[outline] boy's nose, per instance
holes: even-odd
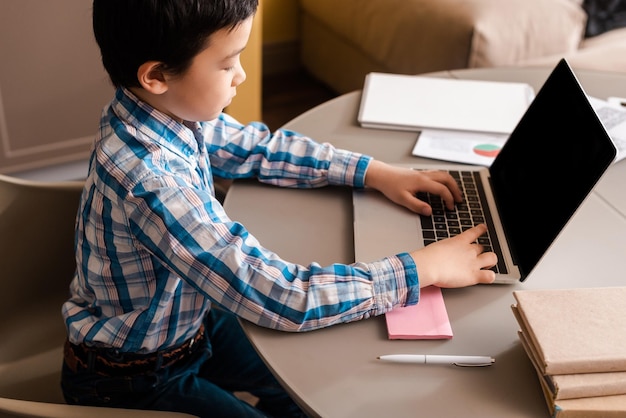
[[[237,86],[241,84],[246,80],[247,76],[246,72],[245,71],[241,65],[239,65],[236,71],[237,71],[236,75],[233,78],[233,86]]]

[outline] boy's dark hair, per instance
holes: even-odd
[[[147,61],[163,62],[161,70],[172,75],[182,75],[190,66],[193,58],[206,47],[210,35],[222,29],[232,29],[256,12],[258,0],[93,0],[93,29],[96,40],[100,48],[103,64],[113,84],[117,87],[140,87],[137,77],[138,68]]]

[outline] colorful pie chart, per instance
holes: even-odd
[[[501,148],[499,145],[489,144],[478,144],[480,145],[476,145],[473,149],[474,153],[478,155],[491,158],[496,157],[499,152]]]

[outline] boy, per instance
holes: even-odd
[[[288,331],[305,331],[382,314],[394,307],[418,303],[420,286],[456,287],[494,281],[495,253],[485,253],[475,241],[486,230],[482,225],[441,243],[367,264],[321,266],[312,262],[308,267],[289,263],[261,246],[241,225],[230,220],[213,193],[213,174],[226,178],[257,177],[260,181],[286,187],[316,187],[334,184],[376,188],[393,201],[421,214],[432,210],[414,196],[418,190],[441,194],[449,207],[462,198],[453,178],[441,172],[421,172],[396,168],[364,156],[317,143],[297,133],[279,130],[272,135],[262,123],[244,126],[221,112],[236,94],[236,87],[246,79],[238,58],[248,39],[258,0],[94,0],[93,5],[94,31],[106,70],[117,89],[112,103],[104,110],[77,219],[77,273],[70,287],[71,296],[62,308],[69,335],[64,354],[62,385],[68,403],[187,412],[199,416],[298,416],[303,415],[260,360],[241,330],[234,316],[268,327]],[[249,391],[260,399],[255,408],[234,398],[232,391]]]

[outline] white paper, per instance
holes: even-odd
[[[615,161],[616,162],[626,158],[626,109],[615,101],[610,102],[589,96],[589,101],[601,120],[614,143],[617,149],[617,155]]]

